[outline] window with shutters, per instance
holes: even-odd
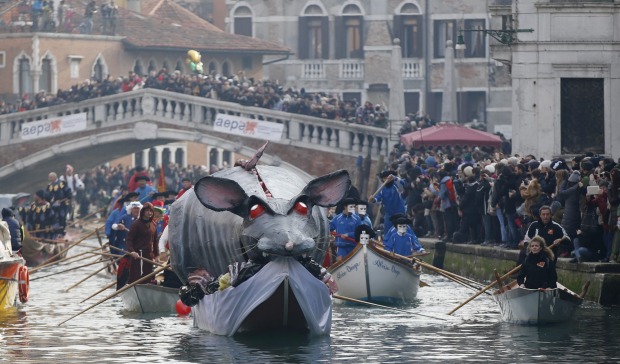
[[[341,59],[345,58],[352,59],[360,59],[364,57],[363,49],[364,41],[364,19],[361,11],[357,5],[349,4],[343,8],[343,16],[335,18],[336,30],[336,58]]]
[[[31,93],[33,90],[33,82],[32,77],[30,72],[31,70],[30,61],[27,57],[23,56],[19,59],[18,70],[19,78],[18,83],[19,81],[19,94],[22,95],[27,93]]]
[[[468,19],[464,21],[464,29],[473,30],[464,32],[466,48],[464,51],[464,58],[482,58],[486,57],[486,34],[481,30],[485,29],[485,19]]]
[[[419,9],[415,4],[409,3],[405,3],[393,19],[394,35],[400,39],[401,50],[403,58],[421,58],[423,55],[423,38],[424,34],[423,27],[423,18]]]
[[[234,34],[242,35],[251,37],[253,36],[252,12],[250,8],[246,6],[241,6],[234,10],[233,23],[233,30]]]
[[[52,64],[52,59],[48,57],[41,60],[41,75],[39,79],[39,91],[45,91],[51,94],[52,90],[52,79],[53,75]]]
[[[435,20],[434,23],[434,34],[433,38],[434,52],[434,58],[445,58],[446,41],[451,40],[455,45],[456,35],[456,20]]]
[[[304,15],[299,18],[298,25],[298,59],[329,59],[329,24],[328,17],[324,14],[322,9],[317,5],[312,4],[304,10]]]

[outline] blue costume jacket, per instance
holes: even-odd
[[[424,250],[418,241],[416,235],[407,233],[402,236],[398,234],[392,235],[388,241],[385,241],[385,246],[386,250],[405,256],[411,255],[414,251],[419,252]]]
[[[406,212],[405,206],[405,202],[400,193],[398,186],[404,187],[406,181],[396,177],[394,181],[391,185],[384,186],[374,198],[377,202],[381,201],[384,209],[384,231],[388,231],[393,226],[390,218],[393,214]]]
[[[346,215],[342,213],[336,216],[330,221],[329,226],[330,231],[334,231],[338,234],[346,236],[355,240],[355,230],[361,223],[361,219],[355,214]],[[347,240],[341,237],[337,236],[335,238],[335,244],[337,248],[337,257],[345,256],[352,251],[356,244],[356,242]]]

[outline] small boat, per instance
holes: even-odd
[[[28,301],[29,279],[28,270],[22,257],[16,254],[13,254],[11,249],[10,234],[8,226],[4,221],[0,221],[0,312],[17,306],[19,300],[23,303]]]
[[[68,246],[68,243],[61,242],[57,243],[46,243],[27,236],[22,243],[21,253],[25,260],[27,266],[31,267],[35,267],[42,264],[52,257],[59,255],[52,261],[63,259],[66,255],[66,251],[62,254],[58,255],[60,253]]]
[[[332,303],[328,287],[311,274],[294,258],[286,257],[278,257],[267,264],[256,274],[236,287],[230,287],[206,296],[192,309],[195,326],[215,334],[230,336],[238,333],[271,330],[280,330],[308,333],[312,335],[328,335],[331,329]]]
[[[125,306],[126,311],[144,313],[172,313],[176,312],[176,303],[179,298],[177,288],[172,288],[160,286],[152,284],[138,284],[120,294]]]
[[[583,297],[573,292],[559,283],[557,283],[557,288],[541,290],[521,288],[517,286],[517,282],[513,281],[510,285],[505,286],[494,292],[493,297],[500,307],[502,321],[519,324],[538,324],[557,323],[569,321],[573,316],[576,309],[583,303]]]
[[[396,304],[402,304],[409,303],[416,298],[420,282],[421,267],[405,257],[389,252],[371,242],[370,244],[359,244],[346,256],[340,261],[335,263],[328,269],[338,285],[338,294],[350,298],[377,303]]]

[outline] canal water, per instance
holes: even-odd
[[[584,304],[571,323],[538,327],[513,325],[500,322],[498,308],[489,296],[483,295],[456,312],[453,318],[444,315],[468,298],[473,292],[441,277],[423,274],[422,279],[431,286],[419,289],[418,302],[401,308],[409,310],[411,314],[391,310],[338,304],[334,304],[331,336],[312,338],[279,334],[227,337],[217,336],[193,327],[191,317],[174,315],[143,315],[124,312],[120,297],[110,300],[60,326],[59,323],[114,292],[109,290],[84,303],[79,302],[111,282],[113,278],[98,275],[68,292],[64,290],[100,267],[98,265],[31,281],[30,302],[0,315],[0,362],[17,363],[301,363],[464,362],[580,362],[620,362],[620,309],[605,308],[593,303]],[[31,279],[69,268],[65,266],[43,269],[33,274]],[[434,318],[420,316],[415,313],[438,317]]]

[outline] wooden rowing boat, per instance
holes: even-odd
[[[494,292],[493,297],[500,307],[502,321],[519,324],[541,324],[565,322],[570,320],[573,316],[576,309],[583,303],[583,298],[557,282],[557,288],[553,289],[540,290],[521,288],[517,286],[517,282],[515,281],[505,287]]]
[[[176,312],[176,303],[179,298],[178,293],[178,289],[160,286],[152,284],[139,284],[134,286],[122,293],[120,295],[125,305],[125,310],[130,312],[149,313],[172,313]]]
[[[275,329],[308,333],[312,335],[324,335],[329,334],[331,327],[332,306],[328,288],[323,282],[313,276],[294,258],[280,257],[271,261],[253,276],[236,287],[230,287],[206,296],[192,309],[195,326],[209,331],[215,334],[231,336],[237,333],[248,332],[260,332]]]
[[[393,304],[401,304],[410,303],[416,298],[420,282],[421,268],[417,265],[413,265],[411,261],[402,257],[394,255],[372,243],[368,244],[358,244],[351,253],[331,266],[329,270],[338,285],[338,295],[370,302]]]

